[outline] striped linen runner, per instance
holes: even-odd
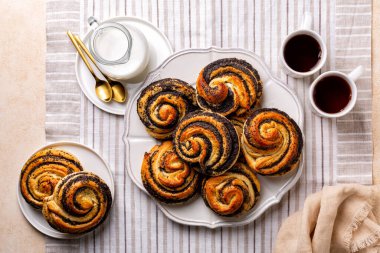
[[[114,174],[116,194],[115,203],[107,225],[80,239],[64,241],[46,238],[46,252],[242,252],[271,252],[279,228],[283,220],[301,207],[306,196],[327,184],[357,182],[369,185],[372,181],[371,86],[371,0],[326,0],[302,1],[294,0],[272,1],[246,0],[238,1],[216,0],[151,1],[145,0],[47,0],[47,43],[46,132],[48,141],[67,140],[79,141],[97,150],[109,163]],[[277,76],[296,92],[305,110],[306,167],[299,182],[283,198],[279,204],[271,208],[257,220],[248,225],[240,227],[211,229],[181,225],[168,220],[151,200],[132,183],[124,168],[125,152],[122,137],[124,127],[122,117],[105,113],[96,107],[81,93],[75,77],[75,52],[65,34],[67,28],[82,35],[88,30],[86,19],[92,15],[104,19],[118,15],[130,15],[149,20],[168,36],[175,51],[187,48],[206,47],[213,45],[221,47],[238,47],[250,50],[261,56]],[[288,33],[299,27],[304,11],[310,11],[313,16],[313,29],[322,35],[328,50],[327,62],[321,72],[336,68],[347,73],[359,64],[365,66],[365,73],[358,81],[358,102],[352,113],[338,120],[322,119],[312,114],[308,108],[307,99],[308,86],[316,76],[299,80],[287,76],[279,69],[277,58],[281,42]]]

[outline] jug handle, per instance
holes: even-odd
[[[99,26],[98,20],[94,17],[92,16],[90,16],[87,21],[88,21],[88,23],[91,29],[94,30],[95,28]]]

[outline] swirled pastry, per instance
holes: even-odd
[[[286,113],[276,109],[259,109],[250,116],[245,123],[242,138],[242,149],[247,162],[249,166],[258,173],[264,175],[281,175],[289,172],[298,167],[303,147],[303,140],[302,133],[298,125]]]
[[[166,78],[152,83],[143,90],[137,102],[137,112],[148,133],[153,137],[157,139],[163,140],[171,138],[172,133],[175,129],[181,119],[188,113],[198,108],[196,100],[195,89],[187,84],[186,82],[176,79]]]
[[[258,179],[252,171],[245,164],[237,162],[227,173],[214,177],[207,178],[202,181],[202,188],[201,186],[202,197],[206,205],[216,213],[223,216],[232,216],[245,213],[252,209],[260,196],[260,184]]]
[[[44,198],[50,196],[59,180],[69,174],[74,172],[83,171],[82,167],[78,159],[73,155],[65,151],[53,148],[47,148],[37,152],[30,157],[23,167],[20,176],[20,189],[23,197],[29,204],[36,208],[42,208]]]
[[[42,211],[44,217],[52,227],[62,232],[74,234],[83,233],[93,230],[105,220],[111,207],[112,202],[112,198],[110,190],[106,183],[101,178],[94,174],[89,172],[75,172],[61,179],[54,190],[53,195],[44,199]]]
[[[145,153],[142,165],[141,172],[142,181],[146,189],[153,197],[162,202],[169,204],[185,202],[193,197],[196,193],[200,182],[200,175],[176,154],[174,148],[172,141],[166,141],[159,145],[154,146],[149,153]]]
[[[184,160],[190,163],[199,164],[196,168],[203,174],[211,176],[215,176],[224,173],[233,166],[239,156],[240,146],[237,133],[232,123],[225,117],[217,113],[201,111],[197,111],[187,115],[179,124],[174,134],[174,144],[178,155]]]
[[[197,99],[199,106],[203,109],[219,113],[225,116],[235,113],[237,115],[242,115],[252,108],[256,106],[260,99],[262,94],[262,84],[258,72],[246,61],[234,58],[225,58],[213,62],[203,68],[199,75],[196,83]]]

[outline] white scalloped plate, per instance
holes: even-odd
[[[131,99],[127,105],[125,117],[125,125],[126,127],[123,139],[126,145],[126,168],[133,182],[142,190],[146,192],[141,181],[140,170],[144,152],[148,152],[158,141],[149,136],[146,131],[138,116],[136,108],[136,103],[142,89],[154,81],[164,78],[171,77],[181,79],[189,83],[194,84],[199,73],[202,68],[211,62],[221,58],[225,58],[234,57],[243,59],[252,64],[253,67],[257,69],[263,82],[263,94],[262,107],[272,107],[277,108],[286,112],[297,122],[302,130],[304,116],[302,107],[295,94],[280,81],[271,74],[268,68],[260,58],[252,52],[241,49],[224,49],[212,47],[207,49],[190,49],[178,52],[174,54],[167,59],[155,70],[151,72],[136,93],[131,95]],[[217,215],[207,208],[200,196],[192,202],[181,205],[168,205],[156,202],[157,204],[167,217],[179,223],[188,225],[201,226],[212,228],[224,226],[234,226],[243,225],[252,222],[273,205],[279,202],[284,194],[294,186],[302,173],[304,163],[302,158],[298,171],[281,177],[268,177],[258,176],[261,183],[261,197],[254,209],[244,216],[226,218]]]
[[[112,198],[114,199],[114,183],[112,173],[109,167],[102,157],[98,154],[92,149],[86,146],[79,143],[73,142],[57,142],[42,147],[35,151],[36,152],[42,149],[52,147],[61,149],[69,152],[76,156],[82,164],[84,171],[89,171],[94,173],[100,177],[106,182],[109,187],[111,191]],[[48,236],[59,239],[72,239],[79,238],[87,234],[86,233],[77,235],[75,234],[69,234],[60,232],[51,227],[44,218],[40,210],[34,208],[27,203],[22,196],[19,183],[17,189],[17,195],[19,204],[22,212],[25,217],[33,227],[42,233]]]

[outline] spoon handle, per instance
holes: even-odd
[[[108,76],[103,73],[103,72],[98,66],[95,59],[94,58],[86,46],[83,42],[78,35],[76,35],[74,36],[76,41],[89,58],[93,63],[94,65],[98,70],[111,85],[112,87],[112,84]]]
[[[67,31],[67,34],[74,46],[78,52],[80,56],[86,65],[88,69],[91,73],[95,79],[98,79],[94,72],[92,68],[82,51],[76,40],[71,32],[72,31]]]
[[[83,42],[78,35],[76,35],[74,36],[76,41],[82,49],[90,59],[93,63],[94,65],[98,70],[111,85],[112,86],[111,80],[110,80],[108,76],[104,74],[100,68],[98,66],[95,59],[94,58],[86,46]]]
[[[75,35],[74,37],[76,41],[82,49],[90,59],[95,65],[98,69],[99,69],[97,65],[96,66],[96,62],[92,55],[87,48],[83,42],[78,35]]]

